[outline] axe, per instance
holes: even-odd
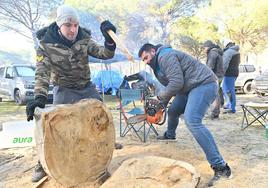
[[[124,44],[112,30],[108,30],[107,32],[117,45],[117,46],[131,62],[135,63],[134,57],[133,57]],[[97,19],[101,22],[105,21],[104,20],[101,16],[97,16]]]

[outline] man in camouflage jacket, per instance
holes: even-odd
[[[89,31],[79,26],[79,18],[76,9],[63,5],[57,9],[57,17],[55,22],[37,32],[37,38],[39,39],[40,43],[37,53],[37,58],[35,80],[35,99],[27,104],[26,111],[28,121],[33,120],[34,112],[36,107],[44,108],[47,100],[49,84],[51,81],[54,86],[53,93],[53,104],[63,104],[74,103],[85,98],[95,98],[101,101],[101,98],[90,78],[90,70],[88,62],[88,55],[92,56],[96,58],[105,59],[113,58],[116,45],[112,38],[108,35],[107,30],[117,31],[114,25],[108,21],[105,21],[101,23],[100,29],[105,39],[104,47],[99,45],[91,39],[91,35]],[[46,175],[42,167],[39,162],[35,169],[32,179],[33,182],[36,182]]]

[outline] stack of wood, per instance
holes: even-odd
[[[78,185],[87,182],[95,182],[104,174],[111,160],[114,148],[115,140],[115,133],[112,115],[109,109],[100,101],[93,99],[79,101],[79,103],[54,106],[44,109],[36,109],[36,129],[35,133],[39,156],[42,165],[47,173],[57,182],[68,187]]]

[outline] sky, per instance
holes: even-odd
[[[0,32],[0,49],[1,51],[10,52],[20,53],[27,54],[25,53],[29,54],[29,52],[33,56],[35,53],[33,46],[33,45],[30,41],[30,40],[12,31],[2,31],[4,32]]]

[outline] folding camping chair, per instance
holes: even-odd
[[[241,128],[243,130],[255,123],[258,123],[265,127],[266,121],[266,117],[268,113],[268,104],[267,102],[257,103],[253,102],[249,102],[241,105],[243,112],[243,116]]]
[[[141,141],[146,142],[146,140],[151,130],[158,136],[157,132],[152,124],[147,122],[146,119],[146,115],[144,109],[144,91],[140,89],[120,89],[119,91],[120,113],[120,136],[123,137],[125,136],[132,130],[135,134]],[[146,129],[147,125],[149,126],[147,131]],[[123,118],[124,122],[123,124],[122,120]]]

